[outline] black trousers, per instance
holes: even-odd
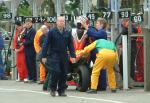
[[[49,72],[50,74],[50,85],[49,85],[51,90],[54,91],[56,91],[57,89],[58,93],[64,92],[66,88],[66,75],[67,67],[66,63],[59,62],[52,65],[56,65],[53,67],[57,67],[55,68],[54,68]],[[57,69],[56,68],[60,70],[58,71],[54,71]]]
[[[36,55],[32,55],[32,56],[28,53],[30,52],[26,53],[25,51],[26,63],[28,71],[28,78],[29,80],[33,80],[36,81],[37,80],[37,76],[35,75],[37,75],[36,68]]]

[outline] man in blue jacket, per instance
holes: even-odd
[[[34,47],[34,43],[33,45],[35,35],[36,33],[35,29],[32,27],[32,21],[31,19],[27,19],[25,23],[26,27],[25,34],[24,38],[25,40],[24,44],[23,44],[25,48],[25,53],[26,63],[28,71],[28,79],[30,79],[26,82],[36,82],[37,78],[36,67],[36,53]]]
[[[4,47],[4,41],[2,36],[2,32],[0,32],[0,79],[3,79],[4,77],[4,66],[2,56],[2,50]]]
[[[102,18],[98,18],[96,22],[96,23],[95,27],[90,26],[85,22],[87,21],[82,21],[81,23],[83,27],[87,30],[87,34],[89,38],[90,37],[92,41],[92,42],[99,39],[106,39],[107,41],[107,37],[106,28],[107,24],[106,20]],[[106,70],[102,70],[101,73],[100,77],[99,81],[100,79],[100,84],[98,88],[100,90],[106,90],[107,85],[106,82]],[[91,53],[91,59],[93,62],[94,63],[96,59],[96,53],[98,52],[95,48]]]
[[[68,67],[68,56],[67,52],[68,50],[70,51],[70,55],[72,58],[73,62],[75,62],[75,52],[72,39],[71,32],[67,31],[64,27],[65,27],[65,18],[63,16],[59,16],[58,18],[57,16],[56,26],[57,24],[56,28],[51,29],[48,34],[48,36],[43,46],[42,51],[42,62],[45,63],[47,71],[50,73],[50,92],[51,96],[55,97],[53,96],[57,95],[55,93],[57,89],[59,96],[68,96],[65,94],[66,84],[66,74]],[[47,60],[46,58],[47,56]]]

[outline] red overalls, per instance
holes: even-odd
[[[20,51],[18,52],[16,52],[16,64],[19,76],[20,80],[25,80],[23,79],[28,78],[28,74],[26,64],[25,60],[26,62],[25,58],[24,47],[23,45],[18,48],[18,38],[19,32],[17,29],[14,37],[14,49],[20,49]],[[21,42],[23,42],[24,41],[22,37],[20,41]]]

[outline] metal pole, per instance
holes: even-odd
[[[57,0],[57,16],[60,16],[61,12],[61,0]]]
[[[16,15],[16,11],[15,6],[16,8],[16,4],[15,0],[12,0],[11,2],[11,6],[12,18],[11,29],[11,33],[15,32],[13,30],[14,27],[12,26],[16,26],[12,23],[14,22],[14,18]],[[15,80],[17,77],[17,73],[16,68],[12,68],[11,73],[11,79]],[[16,64],[15,59],[15,54],[12,50],[11,60],[12,58],[11,62],[12,60],[12,64],[10,65],[14,66]]]
[[[123,54],[123,89],[128,89],[128,60],[127,55],[128,57],[127,48],[127,43],[128,39],[127,41],[127,35],[122,35],[122,40],[123,50],[122,48]]]
[[[112,0],[110,1],[110,7],[111,7],[112,15],[114,15],[112,16],[112,20],[111,20],[111,31],[113,31],[111,32],[111,39],[113,41],[113,39],[114,38],[113,36],[115,31],[115,24],[117,23],[115,22],[115,10],[114,10],[115,5],[114,5],[114,0]],[[115,24],[114,24],[115,23]]]
[[[149,59],[150,53],[150,34],[149,36],[150,32],[150,19],[149,21],[150,13],[150,0],[148,2],[149,7],[148,8],[148,30],[147,28],[143,29],[144,37],[144,90],[146,91],[150,91],[150,81],[149,77],[150,73],[150,57]]]
[[[119,3],[118,5],[118,0],[112,0],[110,1],[111,5],[111,11],[113,12],[113,16],[111,22],[111,31],[112,29],[111,36],[111,40],[114,41],[115,41],[115,37],[119,34],[118,23],[119,22],[118,19],[119,19],[118,16],[118,7]]]
[[[83,15],[86,16],[86,14],[88,11],[88,6],[87,2],[88,4],[87,0],[83,0],[83,6],[82,4],[83,8]]]
[[[33,0],[32,4],[33,10],[33,16],[37,16],[37,0]]]
[[[148,2],[147,6],[148,4],[148,29],[150,29],[150,18],[149,20],[150,16],[150,0],[148,0],[147,4]]]

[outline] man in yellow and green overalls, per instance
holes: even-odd
[[[93,68],[91,78],[91,89],[86,93],[93,93],[93,94],[97,93],[98,79],[99,81],[100,71],[104,68],[106,68],[108,79],[108,83],[110,88],[112,92],[116,92],[116,83],[114,70],[113,68],[116,63],[117,63],[118,57],[116,48],[114,43],[111,41],[103,39],[99,39],[97,40],[91,44],[84,48],[85,49],[80,52],[80,55],[83,55],[89,53],[94,49],[96,48],[98,51],[97,55],[96,53],[96,58]]]

